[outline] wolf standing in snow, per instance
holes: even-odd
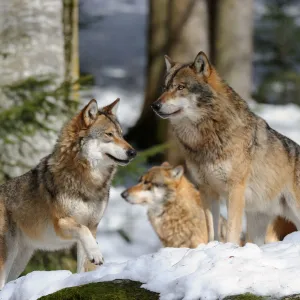
[[[269,127],[265,120],[251,112],[246,102],[221,78],[213,67],[204,53],[200,52],[192,63],[186,64],[176,63],[166,56],[167,75],[165,79],[164,92],[152,105],[153,110],[162,118],[169,119],[176,136],[185,154],[187,166],[203,197],[209,232],[209,240],[218,239],[218,231],[213,229],[218,228],[219,214],[219,201],[221,197],[227,199],[228,220],[227,227],[227,241],[238,243],[242,228],[242,217],[245,210],[248,224],[247,230],[250,240],[258,244],[263,244],[268,224],[275,216],[279,215],[291,220],[300,230],[300,148],[296,143]]]
[[[122,137],[122,131],[115,115],[119,98],[99,111],[96,100],[92,100],[63,128],[53,152],[42,160],[36,167],[25,174],[11,180],[0,186],[0,288],[7,282],[17,278],[24,269],[35,249],[52,250],[68,248],[77,243],[77,272],[83,271],[86,258],[96,265],[103,264],[103,258],[96,241],[96,231],[108,202],[109,190],[117,165],[127,165],[137,153]]]

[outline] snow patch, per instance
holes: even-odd
[[[249,292],[259,295],[267,295],[273,297],[280,297],[300,293],[300,231],[288,237],[282,242],[265,245],[261,247],[249,243],[242,247],[229,243],[224,244],[216,242],[212,242],[206,245],[199,245],[197,249],[175,248],[165,248],[156,253],[141,256],[123,263],[106,263],[93,272],[78,274],[72,274],[66,271],[34,272],[6,285],[0,294],[0,299],[5,300],[14,299],[33,300],[66,287],[76,286],[93,282],[98,282],[119,279],[129,279],[143,282],[143,288],[160,293],[160,300],[172,300],[183,299],[187,300],[200,299],[221,299],[229,295],[241,294]]]

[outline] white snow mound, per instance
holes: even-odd
[[[92,272],[79,274],[72,274],[67,271],[49,271],[33,272],[6,285],[0,293],[0,300],[20,300],[35,299],[66,287],[76,286],[89,283],[119,279],[128,279],[143,282],[142,287],[159,293],[162,300],[182,299],[186,300],[203,299],[221,299],[229,295],[241,294],[249,292],[259,295],[266,295],[277,297],[300,293],[300,231],[287,236],[283,242],[273,243],[260,247],[249,243],[242,247],[229,243],[224,244],[216,242],[212,242],[206,245],[199,245],[198,249],[174,248],[165,248],[156,253],[141,256],[123,263],[107,263]]]

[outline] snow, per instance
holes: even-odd
[[[300,274],[300,231],[286,238],[283,242],[270,244],[259,247],[253,244],[247,244],[243,248],[230,243],[224,244],[216,242],[212,242],[206,245],[199,245],[197,249],[175,248],[165,248],[153,254],[144,255],[123,263],[106,263],[93,272],[72,275],[69,271],[33,272],[6,285],[0,294],[0,299],[33,300],[63,288],[80,285],[92,282],[97,282],[118,279],[128,279],[143,282],[142,287],[159,293],[162,300],[193,299],[221,299],[229,295],[241,294],[249,292],[259,295],[268,295],[272,297],[278,297],[300,293],[300,286],[299,282]]]

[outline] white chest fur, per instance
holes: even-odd
[[[207,163],[200,166],[192,162],[187,162],[188,168],[194,180],[199,186],[203,185],[207,185],[211,187],[211,188],[222,196],[226,197],[228,189],[227,188],[227,180],[229,175],[232,170],[232,166],[230,161],[224,161],[217,164],[211,164]]]

